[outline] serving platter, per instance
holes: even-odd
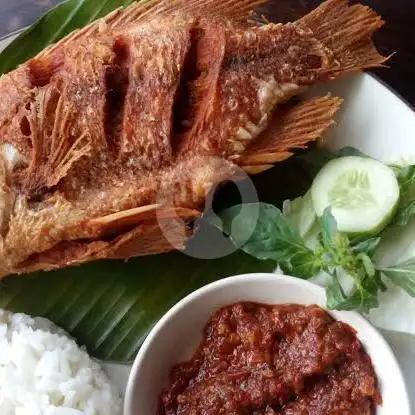
[[[415,114],[412,108],[393,92],[371,75],[361,74],[338,82],[332,83],[328,86],[322,85],[308,92],[308,94],[324,94],[329,93],[345,98],[345,103],[338,117],[338,125],[330,131],[323,144],[331,148],[341,148],[347,146],[352,146],[374,157],[386,162],[392,162],[403,158],[415,160]],[[382,330],[383,334],[393,349],[402,367],[406,380],[409,394],[412,399],[412,408],[415,408],[415,337],[398,331],[394,332]],[[127,365],[104,364],[107,372],[123,393],[131,367]],[[15,33],[0,40],[0,50],[6,47],[19,33]],[[399,302],[395,307],[391,312],[399,312]]]

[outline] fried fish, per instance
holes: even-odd
[[[260,173],[320,137],[330,125],[341,103],[339,98],[324,97],[305,100],[287,107],[284,103],[317,82],[329,81],[362,69],[382,65],[386,59],[377,52],[371,36],[384,23],[374,11],[361,5],[349,6],[346,0],[329,0],[298,21],[284,25],[262,22],[251,11],[267,0],[195,0],[159,1],[149,0],[117,11],[81,30],[73,33],[0,79],[0,172],[1,180],[0,217],[0,276],[43,269],[48,270],[101,258],[122,258],[164,252],[185,244],[188,234],[182,226],[198,216],[207,194],[216,184],[231,179],[240,168],[250,174]]]

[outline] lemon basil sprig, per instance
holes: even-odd
[[[310,206],[311,201],[310,192],[291,203],[293,209],[283,212],[273,205],[264,203],[245,204],[242,209],[239,205],[231,207],[221,212],[219,220],[215,225],[228,235],[235,245],[247,253],[261,260],[273,260],[285,274],[307,279],[323,275],[330,278],[326,285],[327,307],[331,309],[368,311],[379,306],[378,294],[386,289],[389,281],[407,291],[411,296],[415,296],[415,258],[387,267],[377,264],[375,255],[387,229],[406,225],[415,213],[415,166],[399,167],[393,166],[399,184],[400,198],[394,214],[383,228],[370,235],[354,235],[339,231],[337,223],[332,213],[331,207],[326,208],[321,217],[317,217]],[[342,157],[351,153],[350,149],[342,154],[330,157]],[[326,162],[331,158],[326,156],[322,158]],[[246,241],[248,234],[252,236]]]

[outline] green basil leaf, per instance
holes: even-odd
[[[377,293],[374,293],[364,288],[357,289],[357,287],[348,298],[343,302],[336,307],[337,310],[341,310],[350,311],[356,310],[364,313],[368,313],[371,309],[379,307],[379,303]]]
[[[364,268],[366,274],[370,277],[374,277],[376,272],[375,266],[369,256],[365,253],[360,253],[359,255],[359,259],[360,259]]]
[[[412,258],[402,263],[394,266],[383,268],[378,269],[396,285],[404,289],[411,296],[415,297],[415,258]]]
[[[255,272],[272,272],[275,268],[275,263],[270,261],[259,261],[239,251],[223,258],[207,260],[192,258],[180,252],[135,258],[127,262],[111,260],[93,262],[81,266],[20,276],[12,276],[0,281],[0,308],[48,318],[71,334],[81,345],[85,345],[91,355],[102,360],[124,362],[131,361],[151,328],[166,311],[184,296],[208,283],[231,275]],[[203,233],[195,236],[203,239]]]
[[[375,238],[371,238],[359,241],[357,243],[353,244],[351,248],[354,253],[363,253],[367,254],[370,258],[372,258],[382,238],[378,237],[373,237]]]
[[[357,310],[366,313],[371,309],[379,307],[378,296],[379,290],[384,290],[385,286],[378,271],[371,277],[366,275],[363,280],[358,283],[355,283],[352,289],[349,293],[345,292],[339,280],[336,269],[329,273],[332,277],[332,280],[326,288],[327,308],[335,310],[344,310],[348,311]]]
[[[321,224],[321,233],[320,240],[323,246],[329,249],[332,248],[335,242],[335,239],[338,233],[337,230],[337,224],[335,219],[331,212],[331,208],[329,207],[325,209],[323,214],[320,220]]]
[[[342,304],[347,298],[347,297],[342,287],[338,278],[337,271],[334,269],[330,274],[332,278],[331,282],[327,285],[326,290],[326,294],[327,308],[332,310],[337,308],[339,304]]]
[[[389,226],[389,227],[398,226],[405,226],[415,214],[415,165],[409,165],[407,166],[391,166],[393,169],[399,183],[400,191],[400,199],[397,211]]]
[[[382,278],[382,274],[380,271],[376,270],[374,277],[377,285],[380,291],[385,292],[387,289],[388,288],[386,284],[383,282]]]
[[[365,313],[369,312],[371,308],[376,308],[379,306],[378,297],[378,284],[374,278],[367,278],[360,288],[356,286],[352,289],[351,293],[341,300],[336,302],[337,297],[332,297],[332,302],[328,308],[339,310],[343,310],[348,311],[357,310]]]
[[[410,166],[398,167],[394,167],[395,172],[400,188],[401,191],[401,195],[406,195],[415,184],[415,165],[408,165]]]
[[[283,271],[292,275],[304,278],[309,278],[316,275],[321,269],[320,260],[305,244],[298,232],[290,224],[278,208],[272,205],[263,203],[251,203],[232,207],[225,210],[219,215],[222,222],[219,226],[231,239],[236,247],[240,248],[245,252],[259,259],[273,260],[279,264]]]
[[[397,211],[396,215],[391,223],[391,225],[396,226],[403,226],[407,225],[410,220],[415,214],[415,200],[411,200],[408,204],[398,208],[398,213]]]

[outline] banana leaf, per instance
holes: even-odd
[[[185,295],[206,284],[222,277],[249,272],[271,272],[274,266],[272,263],[260,262],[240,252],[215,260],[201,260],[190,257],[180,252],[137,258],[127,262],[119,261],[102,261],[48,273],[44,272],[21,276],[10,277],[0,282],[0,307],[11,311],[46,317],[69,332],[79,343],[86,346],[90,354],[102,360],[124,362],[132,360],[146,335],[156,321],[173,305]]]

